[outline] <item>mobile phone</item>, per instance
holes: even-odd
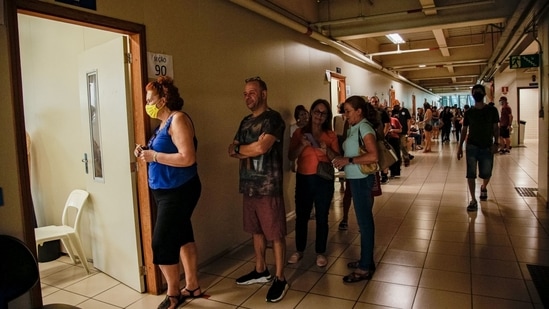
[[[311,144],[314,148],[319,148],[320,146],[316,140],[314,138],[312,134],[313,133],[306,133],[304,134],[306,138]]]

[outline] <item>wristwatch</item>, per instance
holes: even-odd
[[[238,144],[234,146],[234,152],[237,154],[239,154],[240,146],[239,144]]]
[[[349,157],[348,160],[350,164],[355,164],[353,163],[354,159],[353,157]]]

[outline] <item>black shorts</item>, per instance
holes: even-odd
[[[191,217],[201,193],[201,184],[198,174],[180,187],[172,189],[160,189],[152,190],[157,206],[157,216],[154,228],[152,244],[153,254],[153,263],[159,265],[171,265],[179,263],[179,257],[180,247],[190,242],[194,242],[194,236],[191,221]]]
[[[509,138],[510,136],[510,131],[508,126],[504,126],[506,127],[500,127],[499,129],[499,133],[501,138]]]

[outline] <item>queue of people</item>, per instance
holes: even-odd
[[[334,168],[345,172],[344,213],[338,230],[347,230],[349,209],[352,200],[360,233],[360,255],[346,266],[353,271],[341,280],[352,283],[371,279],[376,269],[374,258],[375,225],[373,215],[374,196],[379,195],[374,190],[375,182],[387,183],[388,171],[395,178],[400,176],[402,160],[407,167],[413,157],[407,150],[407,136],[413,133],[417,145],[421,145],[421,135],[425,136],[424,152],[431,152],[431,135],[436,125],[431,106],[426,102],[417,116],[421,127],[405,108],[395,105],[390,113],[380,105],[377,96],[370,97],[352,96],[339,106],[342,121],[332,128],[333,117],[330,103],[323,99],[315,100],[308,111],[302,104],[296,107],[287,157],[296,164],[295,211],[295,251],[286,261],[286,217],[283,194],[283,147],[285,123],[281,115],[267,105],[267,84],[259,77],[245,79],[244,102],[251,113],[243,118],[227,151],[229,156],[239,161],[239,190],[243,199],[243,230],[252,235],[255,257],[255,267],[247,274],[235,280],[238,285],[272,282],[265,298],[266,302],[277,302],[283,299],[290,286],[284,274],[285,265],[299,263],[307,246],[308,226],[313,208],[316,222],[315,245],[316,265],[324,268],[327,264],[328,217],[334,194]],[[191,218],[201,194],[201,184],[196,162],[196,154],[198,143],[191,117],[181,110],[184,102],[170,77],[160,77],[146,86],[146,112],[150,117],[161,121],[146,145],[136,145],[134,155],[148,165],[148,182],[158,211],[152,240],[153,262],[158,265],[167,283],[166,298],[159,304],[158,309],[175,309],[187,299],[204,296],[198,280],[197,252]],[[457,155],[458,161],[463,155],[462,145],[466,141],[467,181],[472,198],[467,207],[467,211],[476,211],[479,205],[475,197],[475,183],[477,167],[482,180],[480,200],[487,200],[487,185],[490,180],[494,154],[498,149],[499,137],[504,152],[510,148],[507,133],[513,118],[504,98],[500,100],[504,108],[501,120],[496,109],[482,102],[485,94],[483,86],[478,85],[472,88],[476,104],[463,114],[457,108],[451,118],[446,108],[438,118],[451,125],[443,128],[443,141],[449,140],[449,127],[454,126],[459,143]],[[374,164],[378,161],[377,139],[386,138],[397,154],[398,161],[376,177],[376,171],[363,173],[361,165]],[[267,243],[272,243],[275,266],[274,275],[270,273],[266,260]],[[185,286],[180,289],[179,270],[181,262],[185,273]]]

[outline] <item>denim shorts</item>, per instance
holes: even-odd
[[[471,179],[469,178],[475,179],[477,175],[477,165],[478,163],[479,177],[482,179],[488,179],[492,176],[493,160],[493,156],[492,147],[482,148],[474,145],[466,144],[466,155],[467,169],[466,178]]]

